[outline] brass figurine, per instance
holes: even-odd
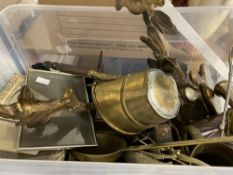
[[[18,101],[15,103],[8,105],[0,105],[0,116],[7,119],[11,119],[17,121],[16,125],[25,125],[29,127],[29,128],[34,127],[40,127],[45,125],[50,122],[50,121],[55,113],[61,110],[67,110],[69,109],[79,111],[86,110],[86,106],[80,102],[76,100],[76,98],[73,93],[73,90],[68,88],[64,90],[64,98],[55,100],[43,101],[37,100],[27,86],[23,86],[18,97]]]

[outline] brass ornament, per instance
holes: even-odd
[[[145,11],[151,11],[154,7],[159,6],[163,6],[165,2],[164,0],[116,0],[115,6],[117,10],[121,10],[122,7],[126,7],[132,14],[138,15],[144,12]]]
[[[64,98],[55,100],[43,101],[37,100],[31,92],[29,88],[27,86],[23,86],[18,97],[18,101],[15,103],[8,105],[0,105],[0,113],[1,117],[8,119],[11,119],[17,121],[16,125],[25,125],[29,127],[40,127],[45,125],[50,122],[50,121],[55,113],[61,110],[67,109],[76,110],[86,110],[85,105],[84,105],[76,99],[73,94],[73,90],[68,88],[64,90]]]

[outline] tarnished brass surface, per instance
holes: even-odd
[[[205,83],[203,83],[199,85],[199,88],[202,96],[202,100],[204,101],[203,105],[204,104],[206,108],[209,113],[209,115],[216,115],[217,113],[217,112],[213,104],[212,100],[214,97],[214,91],[208,87]]]
[[[165,57],[161,58],[154,59],[148,58],[147,60],[148,66],[151,68],[156,68],[161,70],[172,75],[177,76],[178,76],[179,80],[177,78],[176,80],[176,84],[177,82],[178,86],[183,86],[187,84],[185,77],[185,75],[179,64],[175,58],[171,57]]]
[[[131,146],[126,149],[120,151],[132,151],[149,150],[153,149],[170,148],[175,147],[190,146],[202,144],[222,143],[224,143],[233,142],[233,136],[224,136],[226,137],[209,138],[207,139],[205,138],[190,140],[177,141],[171,142],[161,143],[156,145],[154,144],[145,145],[141,146]]]
[[[7,119],[10,119],[18,121],[16,125],[25,125],[29,127],[38,127],[46,125],[52,118],[55,113],[61,110],[68,109],[80,110],[85,110],[85,107],[77,101],[76,97],[74,97],[73,90],[68,88],[65,90],[63,99],[52,100],[46,101],[40,101],[36,99],[27,86],[23,86],[20,93],[18,97],[18,101],[15,103],[8,105],[0,105],[0,116]]]
[[[192,139],[199,139],[204,138],[202,135],[201,131],[196,127],[193,125],[189,125],[185,127],[185,130],[188,138],[189,135],[191,138]]]
[[[50,68],[61,71],[62,72],[71,74],[78,75],[82,76],[99,80],[106,80],[104,81],[114,80],[120,77],[121,76],[116,75],[112,75],[99,72],[98,72],[94,70],[85,70],[78,68],[75,66],[67,64],[62,63],[58,63],[46,61],[46,62],[43,63],[46,68],[50,69]]]
[[[174,127],[169,123],[163,123],[165,124],[161,124],[154,126],[152,135],[155,141],[156,144],[160,143],[169,142],[174,140],[174,136],[173,129]]]
[[[158,10],[148,11],[148,10],[143,12],[143,19],[147,27],[147,35],[149,36],[140,36],[140,40],[145,43],[148,47],[150,47],[153,52],[154,58],[158,60],[162,60],[160,62],[163,60],[166,62],[167,61],[163,59],[165,58],[169,56],[169,54],[166,45],[166,40],[164,36],[162,35],[165,34],[174,35],[179,33],[175,26],[170,19],[169,16],[162,12],[163,11]],[[178,65],[171,62],[173,66],[175,65],[178,74],[183,73]]]
[[[107,82],[100,83],[94,86],[92,95],[97,109],[100,113],[104,120],[114,129],[124,134],[136,134],[154,125],[159,123],[164,122],[175,117],[179,109],[179,104],[178,93],[177,88],[175,82],[171,76],[167,75],[161,71],[154,69],[149,70],[124,76],[116,80]]]
[[[126,141],[123,139],[117,136],[105,134],[97,134],[96,136],[98,144],[98,146],[96,147],[82,148],[78,148],[74,150],[71,151],[71,155],[76,159],[82,161],[104,162],[113,162],[117,160],[122,155],[124,151],[133,151],[133,152],[126,153],[130,159],[135,161],[135,160],[139,161],[141,160],[137,160],[139,157],[135,155],[133,150],[131,147],[127,147]],[[142,157],[145,159],[140,161],[142,162],[153,163],[163,163],[157,160],[160,160],[168,159],[173,160],[181,160],[184,162],[192,163],[198,165],[208,165],[204,163],[203,162],[191,157],[187,156],[183,154],[178,151],[173,150],[171,154],[158,154],[154,153],[144,152],[144,154],[140,155],[141,159]],[[140,149],[140,146],[138,146],[138,149]]]
[[[200,160],[193,157],[191,157],[181,153],[180,151],[174,151],[177,156],[177,159],[180,161],[190,164],[203,166],[207,166],[209,165],[204,162]]]
[[[120,150],[125,149],[127,146],[126,141],[123,139],[117,136],[105,134],[97,134],[96,137],[98,145],[97,147],[81,148],[76,149],[71,151],[72,156],[77,159],[83,161],[105,162],[113,162],[115,161],[121,156],[123,152],[119,151]]]
[[[233,145],[230,143],[215,143],[213,144],[205,144],[199,145],[195,147],[192,153],[192,157],[196,158],[205,162],[206,163],[210,164],[208,165],[219,166],[233,166]]]
[[[72,151],[71,154],[77,159],[83,161],[107,162],[111,162],[117,160],[122,154],[122,152],[129,151],[136,151],[147,150],[164,148],[168,148],[184,146],[196,145],[200,144],[215,143],[231,142],[233,141],[233,137],[229,137],[205,139],[199,139],[187,141],[182,141],[172,142],[155,145],[151,144],[152,145],[133,146],[127,147],[126,143],[123,139],[116,136],[104,134],[97,134],[97,140],[99,147],[80,148]],[[197,160],[184,155],[179,152],[175,151],[176,158],[182,160],[182,161],[191,162],[195,164],[204,165],[203,162]],[[163,156],[162,154],[161,157]]]
[[[25,83],[25,77],[19,74],[13,74],[11,78],[9,79],[7,83],[3,89],[0,94],[0,104],[10,104],[8,103],[12,102],[14,95],[16,95],[17,91],[19,91]]]
[[[198,77],[198,73],[195,72],[195,73],[192,71],[190,71],[188,75],[189,76],[189,80],[195,85],[198,86],[201,82],[200,81],[200,77]]]
[[[87,77],[95,79],[103,80],[107,81],[112,80],[114,80],[120,77],[121,76],[116,75],[112,75],[99,72],[98,72],[94,70],[90,70],[89,72],[88,70]]]
[[[157,153],[142,151],[135,151],[127,152],[124,154],[124,158],[125,158],[127,162],[138,163],[157,164],[172,164],[173,160],[176,163],[183,165],[191,164],[203,166],[208,166],[207,164],[197,159],[186,155],[181,153],[179,150],[172,150],[170,151],[171,153],[169,154]],[[170,162],[166,163],[164,163],[168,161]],[[161,162],[164,161],[165,159],[165,162]]]
[[[125,158],[126,162],[133,163],[142,163],[146,164],[144,163],[149,164],[166,164],[160,161],[156,158],[155,158],[150,155],[146,154],[146,152],[142,151],[134,151],[132,152],[128,152],[124,153],[124,160]],[[162,155],[161,156],[162,158]]]
[[[120,90],[121,92],[122,83],[126,77],[122,77],[114,81],[108,82],[104,82],[93,86],[92,92],[93,100],[97,109],[104,120],[110,126],[117,131],[122,133],[125,134],[136,134],[144,129],[142,128],[144,127],[139,126],[131,121],[125,113],[121,103],[121,95]]]
[[[189,139],[208,138],[216,137],[220,137],[220,130],[219,126],[221,123],[223,116],[221,115],[217,116],[213,116],[209,118],[203,119],[191,124],[192,125],[185,126],[185,132],[183,132],[189,136]]]
[[[156,99],[157,97],[158,105],[162,108],[169,112],[173,111],[175,105],[177,105],[175,99],[177,98],[177,94],[174,89],[174,80],[170,79],[167,78],[167,75],[163,75],[159,77],[152,83],[154,84],[154,88],[152,90],[155,96],[154,98]],[[166,91],[164,90],[165,88],[166,90]],[[161,93],[162,92],[164,93]]]
[[[147,150],[164,148],[168,148],[184,146],[196,145],[200,144],[213,143],[217,144],[215,143],[231,142],[233,139],[233,137],[214,138],[208,139],[199,139],[187,141],[182,141],[172,142],[155,145],[151,145],[133,146],[127,147],[126,143],[123,139],[116,136],[104,134],[97,134],[97,140],[99,147],[79,148],[77,149],[72,151],[71,154],[77,159],[83,161],[107,162],[111,162],[117,160],[122,154],[122,152],[129,151],[134,151]],[[198,162],[197,163],[196,159],[193,159],[188,156],[186,156],[178,152],[172,152],[176,154],[177,159],[181,159],[182,161],[191,162],[195,164],[205,165],[200,161]],[[161,157],[163,156],[162,154]]]
[[[144,125],[150,126],[164,122],[175,117],[179,110],[179,106],[178,91],[174,79],[170,76],[157,69],[152,69],[145,72],[138,73],[129,75],[126,79],[124,88],[122,89],[123,97],[123,101],[125,101],[126,107],[133,118],[138,122]]]
[[[150,11],[154,8],[152,7],[159,6],[163,6],[165,2],[163,1],[165,0],[116,0],[116,9],[119,10],[124,6],[133,14],[137,15],[143,13],[145,11]]]
[[[215,108],[214,101],[214,95],[213,90],[208,87],[205,83],[198,84],[199,87],[195,87],[188,85],[187,85],[183,88],[179,88],[179,94],[182,100],[182,105],[178,115],[176,118],[182,125],[185,125],[194,123],[207,117],[208,116],[213,116],[217,115],[217,109]]]
[[[179,32],[176,27],[173,23],[168,15],[163,12],[159,10],[153,10],[151,13],[151,21],[161,33],[166,34],[178,34]]]
[[[222,81],[215,85],[214,90],[215,94],[221,96],[225,99],[226,98],[227,90],[227,81],[225,80],[223,81]],[[229,104],[233,109],[233,94],[232,92],[229,100]]]

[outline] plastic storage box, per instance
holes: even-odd
[[[145,60],[147,57],[151,57],[152,53],[139,39],[139,35],[145,35],[146,29],[141,16],[136,16],[129,13],[125,10],[117,13],[114,8],[48,6],[25,5],[19,5],[6,8],[0,14],[0,48],[1,52],[0,77],[0,87],[3,87],[12,74],[16,72],[25,74],[28,68],[33,64],[37,62],[42,62],[47,60],[67,63],[76,65],[81,56],[98,56],[100,51],[103,50],[105,59],[110,58],[113,60],[118,58],[135,59]],[[232,35],[233,31],[231,27],[233,24],[231,7],[197,7],[193,8],[183,8],[173,9],[167,8],[161,9],[168,13],[179,30],[180,34],[176,36],[166,36],[168,42],[167,44],[171,55],[177,57],[180,62],[187,64],[189,70],[198,68],[201,63],[205,63],[214,67],[219,76],[213,80],[215,82],[222,78],[226,78],[227,69],[224,63],[227,59],[228,53],[233,40]],[[54,173],[59,174],[143,174],[202,174],[206,173],[217,174],[232,174],[233,169],[223,168],[208,168],[194,167],[170,166],[117,164],[70,162],[51,162],[31,161],[1,160],[0,163],[1,170],[0,174],[50,174]],[[112,65],[107,61],[106,65]]]
[[[152,51],[145,46],[139,39],[139,35],[146,35],[146,29],[141,16],[136,16],[129,13],[125,10],[118,12],[113,8],[88,7],[50,6],[24,5],[18,5],[9,7],[2,11],[0,16],[1,22],[0,28],[1,40],[0,40],[2,63],[0,82],[1,88],[9,78],[13,72],[18,72],[25,73],[28,67],[37,62],[47,60],[76,64],[80,56],[98,56],[100,50],[104,50],[104,57],[117,58],[138,58],[144,59],[152,56]],[[163,10],[170,16],[180,32],[180,34],[175,36],[166,36],[168,42],[168,46],[171,55],[177,57],[179,61],[188,64],[189,69],[195,69],[199,66],[201,62],[207,62],[215,68],[225,79],[227,75],[227,69],[223,62],[227,60],[232,40],[232,35],[231,27],[233,23],[232,18],[232,7],[193,7],[191,8],[164,8]]]

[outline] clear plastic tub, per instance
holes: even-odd
[[[97,56],[102,49],[104,52],[104,57],[119,58],[136,58],[143,59],[152,56],[152,51],[139,41],[139,36],[146,33],[146,29],[141,17],[133,15],[124,10],[117,13],[113,7],[80,7],[58,6],[17,5],[6,8],[2,11],[0,15],[1,22],[0,27],[0,32],[1,38],[0,42],[2,57],[1,67],[4,67],[0,81],[0,86],[3,86],[12,73],[17,72],[25,73],[28,67],[39,61],[49,60],[69,63],[72,64],[77,64],[79,57],[87,55],[92,56]],[[195,69],[203,62],[207,62],[215,68],[222,75],[227,75],[227,70],[223,62],[226,61],[232,40],[231,36],[232,16],[232,7],[193,7],[189,8],[179,8],[175,11],[165,7],[165,12],[170,15],[180,31],[180,34],[175,36],[166,36],[168,43],[168,47],[172,56],[176,56],[180,62],[187,64],[190,69]],[[200,36],[205,45],[201,45],[199,40],[192,39],[197,42],[193,45],[193,41],[186,37],[195,35]],[[212,54],[206,56],[207,51],[205,47],[208,47]],[[183,16],[177,16],[178,10]],[[187,27],[182,30],[182,26]]]
[[[162,175],[199,175],[203,174],[216,175],[231,175],[233,171],[232,168],[226,168],[214,167],[208,168],[189,166],[175,166],[157,165],[129,164],[107,163],[99,163],[77,162],[54,162],[32,161],[17,161],[13,160],[11,161],[0,161],[0,165],[1,169],[0,175],[50,175],[56,174],[57,175],[77,175],[75,174],[82,175],[153,175],[157,174]]]
[[[106,66],[102,71],[126,74],[128,70],[125,66],[137,66],[131,67],[133,72],[146,68],[145,62],[147,57],[152,57],[152,53],[139,39],[139,35],[145,35],[146,29],[141,16],[136,16],[131,14],[124,10],[116,13],[115,8],[54,6],[16,5],[4,9],[0,14],[0,48],[1,54],[0,75],[0,88],[4,86],[13,73],[17,72],[25,74],[28,68],[33,64],[47,60],[61,62],[76,65],[83,56],[98,56],[101,50],[103,50]],[[175,56],[181,62],[187,65],[187,70],[197,69],[202,62],[215,68],[217,76],[212,80],[215,84],[225,74],[227,69],[224,68],[233,38],[231,37],[233,32],[231,28],[233,24],[232,15],[232,7],[192,7],[194,8],[162,9],[172,16],[178,16],[182,19],[178,26],[181,33],[176,36],[166,36],[170,55]],[[73,162],[50,162],[32,161],[0,160],[1,174],[51,174],[55,172],[59,174],[133,174],[202,174],[206,173],[215,174],[232,174],[233,169],[223,168],[207,168],[175,166],[138,165],[126,164],[104,164]],[[203,51],[198,42],[191,41],[189,36],[193,36],[193,32],[200,37],[204,44],[215,57],[208,57]],[[128,61],[123,65],[122,57],[126,60],[133,59],[140,59],[140,64],[132,63]],[[108,68],[120,59],[119,67],[112,70]],[[181,29],[182,25],[192,28],[191,30]],[[108,62],[106,58],[110,58]],[[182,16],[179,16],[179,11]]]

